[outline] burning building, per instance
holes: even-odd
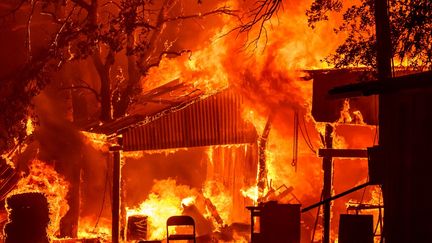
[[[393,71],[395,75],[410,74],[392,79],[387,66],[382,65],[390,60],[378,55],[378,81],[372,67],[335,69],[319,61],[335,49],[341,40],[333,32],[337,19],[316,27],[314,31],[305,31],[309,23],[304,13],[311,3],[302,0],[295,6],[288,5],[275,26],[269,21],[281,1],[230,2],[169,0],[165,1],[133,1],[71,0],[67,1],[22,1],[16,6],[8,2],[0,5],[12,19],[4,19],[6,40],[0,39],[1,44],[14,45],[19,41],[26,43],[4,67],[19,70],[5,76],[5,88],[0,91],[5,112],[1,114],[0,148],[7,148],[0,160],[0,195],[5,209],[0,213],[5,242],[33,241],[19,238],[21,228],[27,227],[22,215],[34,216],[38,231],[30,235],[42,242],[110,242],[163,241],[168,238],[169,217],[184,215],[184,222],[193,227],[193,237],[202,242],[350,242],[355,239],[365,242],[379,242],[384,238],[390,242],[420,240],[430,225],[420,223],[425,217],[409,216],[410,208],[416,207],[416,215],[420,215],[427,206],[427,153],[429,132],[427,107],[430,72],[412,75],[419,70],[401,68]],[[386,38],[386,29],[376,31],[379,41]],[[402,229],[397,221],[413,222],[407,230]],[[14,62],[26,64],[15,68]],[[412,119],[404,117],[403,112],[411,115]],[[397,169],[388,158],[397,162]],[[394,81],[393,86],[382,81]],[[187,234],[177,228],[178,234]]]

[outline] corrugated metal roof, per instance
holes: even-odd
[[[133,126],[144,124],[151,122],[156,118],[170,110],[176,110],[181,109],[200,99],[203,92],[187,84],[182,83],[177,79],[147,92],[139,96],[132,106],[131,106],[129,111],[130,115],[118,118],[115,120],[101,124],[90,124],[85,130],[89,132],[104,134],[109,136],[121,133],[123,129]]]
[[[230,91],[224,91],[194,103],[181,110],[169,113],[150,123],[139,126],[128,128],[123,134],[123,149],[126,151],[149,150],[188,147],[231,144],[254,143],[258,137],[256,131],[253,125],[244,121],[241,116],[242,112],[242,98]]]

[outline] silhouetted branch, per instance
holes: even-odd
[[[227,35],[237,30],[239,34],[246,33],[247,37],[247,47],[254,43],[256,48],[258,41],[264,33],[266,42],[267,42],[267,31],[265,25],[278,11],[282,6],[282,0],[260,0],[256,1],[256,5],[243,16],[239,19],[242,23],[237,27],[231,30],[224,35]],[[258,27],[258,33],[253,40],[249,42],[249,35],[251,31],[254,27]]]
[[[32,1],[31,11],[28,17],[26,28],[27,29],[26,34],[26,43],[28,58],[28,59],[30,62],[32,58],[32,54],[31,37],[31,25],[34,12],[37,2],[37,1],[33,2]]]
[[[8,16],[12,15],[18,11],[23,5],[27,0],[21,0],[18,4],[6,13],[2,15],[0,15],[0,19],[4,18]]]
[[[83,0],[72,0],[72,2],[76,3],[76,4],[85,9],[89,12],[91,9],[91,5],[86,2]]]
[[[189,15],[182,15],[169,18],[165,18],[163,21],[164,23],[169,22],[194,18],[200,18],[212,15],[221,14],[238,17],[239,16],[235,13],[239,12],[235,10],[232,10],[228,7],[222,7],[208,12],[202,13],[193,14]]]
[[[60,89],[63,90],[69,90],[84,89],[89,91],[94,94],[95,97],[100,103],[101,99],[99,93],[93,88],[88,85],[88,84],[83,81],[82,82],[86,83],[83,85],[74,85],[70,87],[64,87]]]
[[[160,63],[163,58],[164,57],[168,55],[175,56],[180,56],[185,53],[192,53],[192,51],[190,50],[182,50],[180,51],[162,51],[159,56],[157,60],[153,63],[146,66],[144,70],[141,71],[144,72],[144,73],[148,71],[151,67],[155,67],[159,66]]]

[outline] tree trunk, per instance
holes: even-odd
[[[137,61],[133,52],[135,44],[135,37],[133,29],[127,29],[127,44],[126,48],[128,81],[125,89],[119,90],[118,99],[114,105],[114,118],[121,117],[125,115],[129,106],[132,97],[137,93],[136,90],[138,86],[141,76],[141,74],[138,69],[137,65]],[[136,14],[131,16],[132,19],[127,22],[135,23]]]
[[[92,59],[100,79],[100,90],[101,104],[101,108],[100,121],[108,121],[112,119],[111,110],[111,88],[110,71],[111,67],[114,63],[114,54],[112,50],[108,50],[108,53],[105,59],[105,64],[102,60],[101,53],[101,47],[97,44],[97,48],[92,56]],[[90,5],[89,16],[89,24],[92,28],[96,29],[98,25],[98,0],[92,0]]]
[[[100,81],[100,89],[101,105],[101,109],[100,120],[103,121],[107,121],[111,120],[112,116],[111,115],[111,93],[110,76],[109,74],[111,65],[107,65],[102,63],[99,51],[98,49],[95,54],[93,56],[93,62],[99,75]],[[112,54],[107,54],[110,55]]]

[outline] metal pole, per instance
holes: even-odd
[[[331,156],[323,157],[323,169],[324,173],[323,192],[323,196],[324,200],[331,198],[333,170],[333,161]],[[323,239],[323,243],[330,243],[330,228],[331,224],[330,220],[331,214],[331,202],[327,200],[323,207],[323,220],[324,230]],[[325,145],[327,149],[331,149],[333,140],[332,134],[333,132],[333,126],[329,124],[326,124],[325,135]]]
[[[120,215],[120,147],[116,146],[111,148],[111,151],[113,151],[113,179],[112,184],[113,182],[112,195],[112,243],[118,243],[119,241],[119,235],[120,229],[119,231]]]

